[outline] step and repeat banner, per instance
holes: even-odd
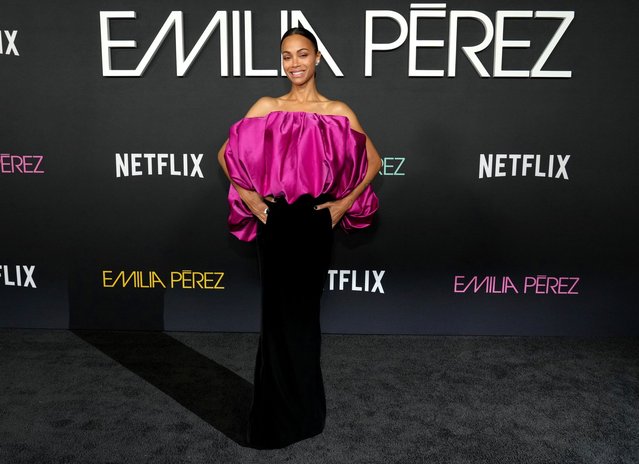
[[[299,24],[317,33],[323,58],[316,78],[321,94],[349,103],[383,158],[383,166],[373,185],[381,204],[372,228],[348,234],[339,229],[323,298],[322,327],[325,332],[358,333],[605,335],[639,335],[637,249],[638,108],[636,47],[639,4],[631,1],[466,1],[418,3],[385,0],[357,1],[107,1],[73,0],[58,2],[27,0],[0,3],[0,327],[213,331],[259,331],[260,289],[255,244],[238,241],[227,231],[227,182],[215,158],[231,127],[261,95],[282,96],[291,87],[280,67],[279,43],[282,31]]]

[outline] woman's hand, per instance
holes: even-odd
[[[339,222],[344,215],[350,208],[354,202],[348,197],[343,198],[338,200],[326,202],[315,206],[315,209],[318,210],[328,208],[331,215],[332,221],[332,227],[334,228]]]
[[[245,189],[235,185],[235,187],[244,203],[246,204],[251,211],[262,223],[266,224],[267,220],[267,216],[268,206],[264,201],[264,199],[255,191]],[[272,201],[272,198],[266,197],[268,200]]]

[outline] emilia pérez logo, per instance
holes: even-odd
[[[44,158],[42,154],[26,155],[0,153],[0,174],[44,174],[44,168],[42,163]]]
[[[574,276],[556,276],[542,275],[526,276],[521,279],[513,278],[509,276],[476,276],[454,275],[453,293],[492,294],[506,294],[510,293],[517,294],[558,295],[579,295],[579,289],[580,277]]]
[[[393,157],[387,156],[382,158],[382,166],[380,170],[379,169],[379,174],[383,176],[406,176],[404,166],[406,159],[405,157]]]
[[[571,69],[548,69],[547,62],[564,36],[575,16],[575,11],[529,10],[499,10],[487,13],[471,10],[446,10],[446,3],[409,3],[410,9],[403,12],[385,9],[363,11],[360,24],[364,25],[364,31],[355,29],[353,33],[363,37],[364,47],[359,51],[363,56],[365,77],[373,77],[373,58],[375,54],[386,54],[408,45],[407,72],[409,77],[456,77],[458,57],[466,58],[479,77],[538,78],[572,78]],[[174,38],[176,75],[183,78],[214,35],[217,34],[220,76],[275,77],[285,75],[276,55],[270,69],[255,69],[253,44],[267,43],[262,37],[253,37],[253,31],[260,29],[253,24],[252,10],[221,10],[211,11],[211,19],[203,29],[188,32],[189,37],[196,38],[191,49],[185,48],[185,24],[183,11],[171,11],[163,24],[157,24],[158,33],[140,37],[136,11],[132,10],[100,11],[100,35],[102,66],[102,75],[106,77],[141,77],[166,40]],[[271,16],[260,13],[258,22],[278,21],[281,27],[277,39],[290,27],[302,26],[315,34],[324,63],[336,77],[343,77],[344,73],[323,39],[331,40],[299,10],[274,10]],[[138,37],[149,45],[136,67],[127,69],[114,69],[111,60],[112,49],[136,49],[138,42],[130,37]],[[543,46],[543,50],[538,56],[530,57],[525,69],[514,69],[504,58],[504,49],[512,50],[505,54],[509,57],[520,49],[524,57],[533,40]],[[395,23],[397,35],[382,42],[375,42],[375,26],[390,21]],[[430,68],[418,67],[418,50],[431,50],[439,55]],[[112,34],[110,24],[127,20],[129,34]],[[458,32],[470,29],[475,32],[473,44],[458,39]],[[427,40],[418,38],[436,24],[438,30],[444,29],[439,35]],[[481,58],[492,55],[492,70],[487,69]],[[547,34],[548,23],[552,24],[552,33]],[[329,35],[335,37],[329,25]]]
[[[203,272],[188,270],[170,271],[167,276],[155,271],[146,271],[136,270],[128,271],[102,270],[102,286],[105,288],[125,288],[148,289],[156,288],[218,290],[224,290],[222,283],[224,276],[224,272],[214,271],[209,271]]]

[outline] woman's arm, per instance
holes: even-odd
[[[316,209],[329,208],[331,215],[334,228],[342,217],[351,207],[355,201],[372,181],[378,173],[382,166],[382,161],[370,138],[366,134],[353,111],[343,102],[336,101],[331,108],[331,113],[342,115],[348,117],[351,128],[366,135],[366,145],[368,165],[366,174],[362,182],[355,187],[349,194],[340,199],[318,205]]]
[[[266,211],[268,207],[261,197],[256,191],[244,189],[232,180],[229,174],[224,155],[229,140],[228,137],[218,152],[218,161],[222,168],[224,173],[238,193],[242,200],[257,218],[265,224],[268,217]],[[262,97],[250,108],[245,117],[250,117],[261,116],[269,112],[269,108],[272,108],[273,100],[271,97]]]

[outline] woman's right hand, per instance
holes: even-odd
[[[262,223],[266,224],[267,220],[267,216],[268,206],[264,201],[260,194],[252,190],[248,190],[235,185],[237,191],[243,201],[251,211]]]

